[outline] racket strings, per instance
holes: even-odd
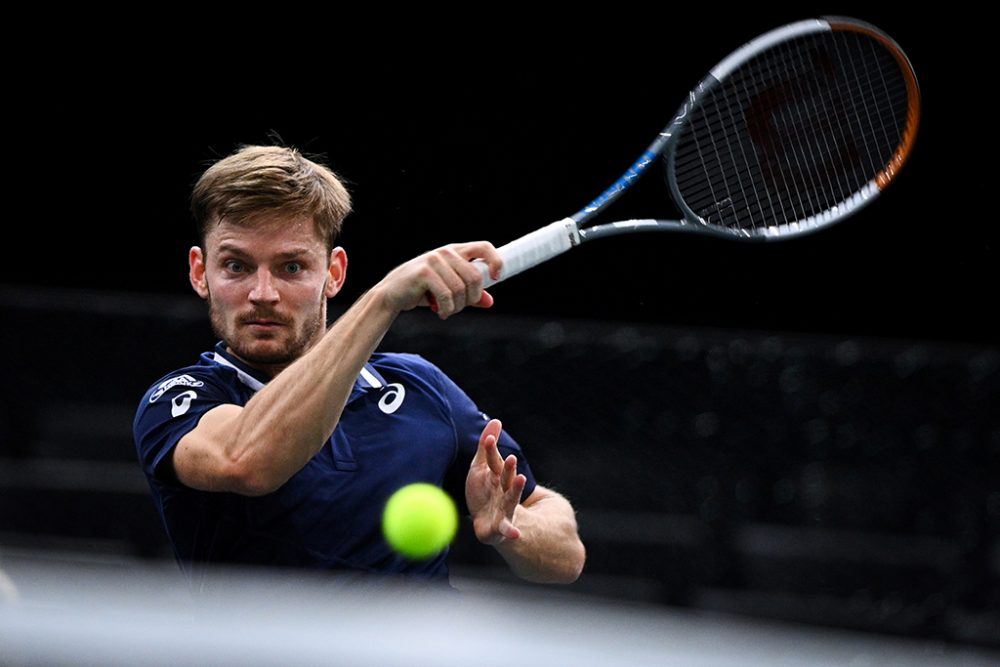
[[[726,118],[734,118],[738,116],[733,109],[741,111],[746,107],[746,99],[755,95],[757,91],[746,90],[745,80],[740,82],[744,87],[745,93],[743,98],[728,98],[726,114],[719,113],[704,118],[707,129],[712,132],[732,133],[737,126],[735,122],[726,123]],[[833,102],[826,105],[835,117],[841,117],[846,113],[857,115],[857,110],[846,105],[851,101],[839,95],[833,98]],[[896,88],[898,94],[895,99],[901,100],[905,99],[905,88],[900,81]],[[814,104],[816,100],[805,91],[798,91],[798,96]],[[849,88],[843,84],[835,88],[829,89],[836,93]],[[875,100],[876,104],[889,104],[893,98],[890,97],[884,100]],[[714,92],[713,96],[715,105],[719,107],[719,94]],[[765,87],[769,82],[765,80],[757,88]],[[860,89],[858,82],[854,82],[854,87]],[[810,126],[805,126],[805,130],[810,130]],[[868,91],[861,89],[866,95]],[[872,129],[879,129],[873,125]],[[741,128],[739,131],[746,131]],[[788,118],[786,113],[786,123]]]
[[[852,191],[866,180],[876,167],[868,151],[869,169],[865,170],[865,178],[857,179],[852,183],[844,185],[843,178],[845,171],[843,163],[832,177],[828,170],[816,175],[803,170],[801,151],[790,151],[786,156],[786,166],[791,166],[795,172],[803,175],[803,181],[796,184],[794,192],[799,203],[798,209],[804,210],[817,205],[811,195],[814,191],[822,189],[816,179],[825,176],[824,183],[830,193],[837,190],[832,179],[836,177],[842,195]],[[832,130],[840,135],[832,144],[826,133],[818,134],[807,124],[800,123],[803,113],[792,108],[791,112],[786,112],[784,120],[796,135],[797,144],[808,146],[811,154],[819,157],[821,163],[829,161],[838,157],[833,147],[844,142],[847,133],[842,126],[832,125]],[[733,110],[739,104],[729,103],[725,114],[719,112],[720,104],[719,97],[716,93],[713,97],[717,117],[721,122],[728,125],[723,132],[731,132],[734,125],[732,119],[737,116]],[[796,95],[812,104],[812,108],[807,110],[806,115],[818,116],[818,108],[815,101],[815,97],[810,91],[802,89],[801,85]],[[849,108],[843,104],[832,104],[833,118],[842,118],[846,112],[860,117],[861,113],[855,108]],[[721,164],[728,164],[729,168],[723,168],[723,174],[727,179],[732,177],[731,171],[739,169],[741,164],[732,160],[735,151],[729,150],[729,159]],[[760,159],[755,150],[742,150],[741,155],[745,158],[742,163],[743,169],[752,171],[753,167],[746,158],[753,154],[755,161]],[[869,127],[876,132],[881,128],[882,134],[886,134],[884,123],[869,122]],[[754,93],[748,89],[745,79],[738,82],[742,87],[745,98]],[[864,89],[861,85],[866,79],[856,75],[854,87]],[[871,88],[871,68],[867,68],[867,88]],[[699,150],[699,163],[704,164],[705,160],[703,151]],[[758,188],[752,188],[755,192],[755,199],[761,199]],[[873,139],[865,135],[865,144],[870,145]],[[740,192],[745,192],[749,189],[741,183]],[[786,180],[783,189],[792,190]],[[773,197],[768,197],[768,204],[773,206]],[[711,134],[720,131],[715,127],[711,127]],[[898,128],[898,122],[893,118],[894,125]],[[809,81],[799,77],[798,82]],[[754,223],[751,209],[751,224]],[[764,84],[770,83],[764,78]],[[884,80],[884,74],[879,76]],[[687,168],[682,161],[682,167]],[[803,200],[810,199],[809,203]]]
[[[674,159],[676,183],[684,201],[705,221],[746,230],[807,220],[837,207],[865,187],[895,154],[905,131],[909,91],[894,55],[872,37],[853,32],[836,32],[800,37],[771,48],[746,62],[704,95],[692,113],[689,125],[681,136]]]
[[[723,134],[746,130],[736,115],[742,111],[742,106],[729,102],[724,109],[718,99],[718,94],[711,94],[717,117],[705,120],[704,128],[710,135]],[[807,125],[799,129],[810,134],[813,139],[819,138],[826,143],[825,153],[821,146],[818,150],[820,155],[833,156],[836,144],[829,143],[830,133],[818,134],[814,127]],[[849,108],[842,102],[828,105],[828,118],[840,118],[847,114],[855,113],[854,109]],[[906,92],[903,88],[897,96],[885,96],[885,104],[898,108],[905,99]],[[868,144],[876,141],[875,136],[880,128],[873,125],[867,128],[862,127],[860,131]],[[687,166],[692,162],[701,163],[696,157],[679,155],[677,161],[678,166]],[[892,117],[896,136],[900,134],[898,118]],[[891,147],[894,143],[893,138],[885,136],[886,145]],[[845,133],[841,130],[840,137],[845,138]],[[882,130],[886,130],[883,124]],[[870,168],[876,165],[870,164]]]
[[[827,124],[830,116],[824,113],[815,99],[816,91],[811,89],[816,78],[806,76],[811,68],[804,58],[801,50],[789,49],[787,44],[781,54],[782,67],[775,68],[772,63],[767,63],[765,80],[774,78],[785,81],[782,85],[789,87],[789,99],[796,100],[795,104],[780,106],[778,125],[783,127],[786,134],[792,137],[791,150],[785,151],[779,172],[781,190],[790,195],[787,211],[774,208],[774,198],[770,198],[771,212],[778,215],[780,221],[786,224],[790,222],[789,213],[793,217],[806,217],[807,212],[819,208],[816,193],[822,190],[820,183],[823,175],[813,173],[808,165],[817,163],[823,164],[826,157],[828,162],[832,155],[824,155],[818,144],[813,120],[820,119]],[[762,224],[769,220],[768,213],[762,207],[758,207]],[[794,74],[790,79],[786,76],[788,69],[786,62],[792,65]],[[760,227],[751,216],[749,223],[755,228]],[[826,177],[826,183],[832,185],[832,178]]]
[[[848,133],[842,125],[828,122],[831,114],[817,114],[815,99],[802,87],[803,77],[791,77],[789,84],[799,89],[792,92],[796,99],[812,100],[814,109],[803,112],[801,104],[789,106],[783,109],[778,117],[784,128],[785,134],[793,138],[791,149],[784,152],[780,172],[780,189],[793,196],[787,201],[791,211],[783,216],[783,220],[805,217],[805,211],[820,208],[815,194],[823,189],[818,181],[818,175],[807,168],[807,164],[814,164],[818,155],[820,165],[838,157],[828,147],[825,151],[816,139],[816,135],[808,123],[803,123],[803,118],[828,116],[823,121],[826,126],[844,137]],[[832,117],[836,119],[842,118],[845,113],[861,116],[857,109],[834,104]],[[749,222],[753,226],[757,226],[752,215]],[[832,184],[831,178],[827,175],[826,184]],[[864,180],[855,179],[854,185]],[[768,202],[773,206],[773,196]],[[842,164],[837,166],[844,172]],[[844,179],[837,179],[841,184]]]

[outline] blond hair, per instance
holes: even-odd
[[[196,222],[202,245],[211,226],[223,220],[240,225],[251,225],[263,215],[276,214],[283,216],[312,218],[321,237],[331,249],[351,206],[350,196],[341,180],[327,167],[305,157],[295,148],[280,146],[246,146],[209,167],[196,183],[191,196],[191,210]]]

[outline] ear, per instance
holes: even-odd
[[[189,279],[194,290],[202,299],[208,299],[209,291],[206,278],[206,271],[204,255],[201,247],[193,246],[189,252]]]
[[[339,246],[331,250],[327,281],[325,286],[324,293],[327,298],[331,298],[337,294],[341,289],[346,280],[347,262],[347,255],[343,248]]]

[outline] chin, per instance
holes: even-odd
[[[243,359],[252,364],[265,366],[288,365],[295,361],[299,355],[292,355],[285,351],[263,351],[259,352],[254,352],[244,355],[240,355]]]
[[[271,339],[254,339],[252,340],[238,340],[228,344],[235,354],[244,360],[252,364],[271,365],[289,364],[301,355],[295,353],[290,345],[282,341]]]

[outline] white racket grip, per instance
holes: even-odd
[[[475,261],[484,278],[483,287],[489,287],[561,254],[580,243],[579,231],[575,222],[569,217],[548,225],[508,243],[498,249],[503,261],[499,279],[495,280],[490,276],[488,265],[480,259]]]

